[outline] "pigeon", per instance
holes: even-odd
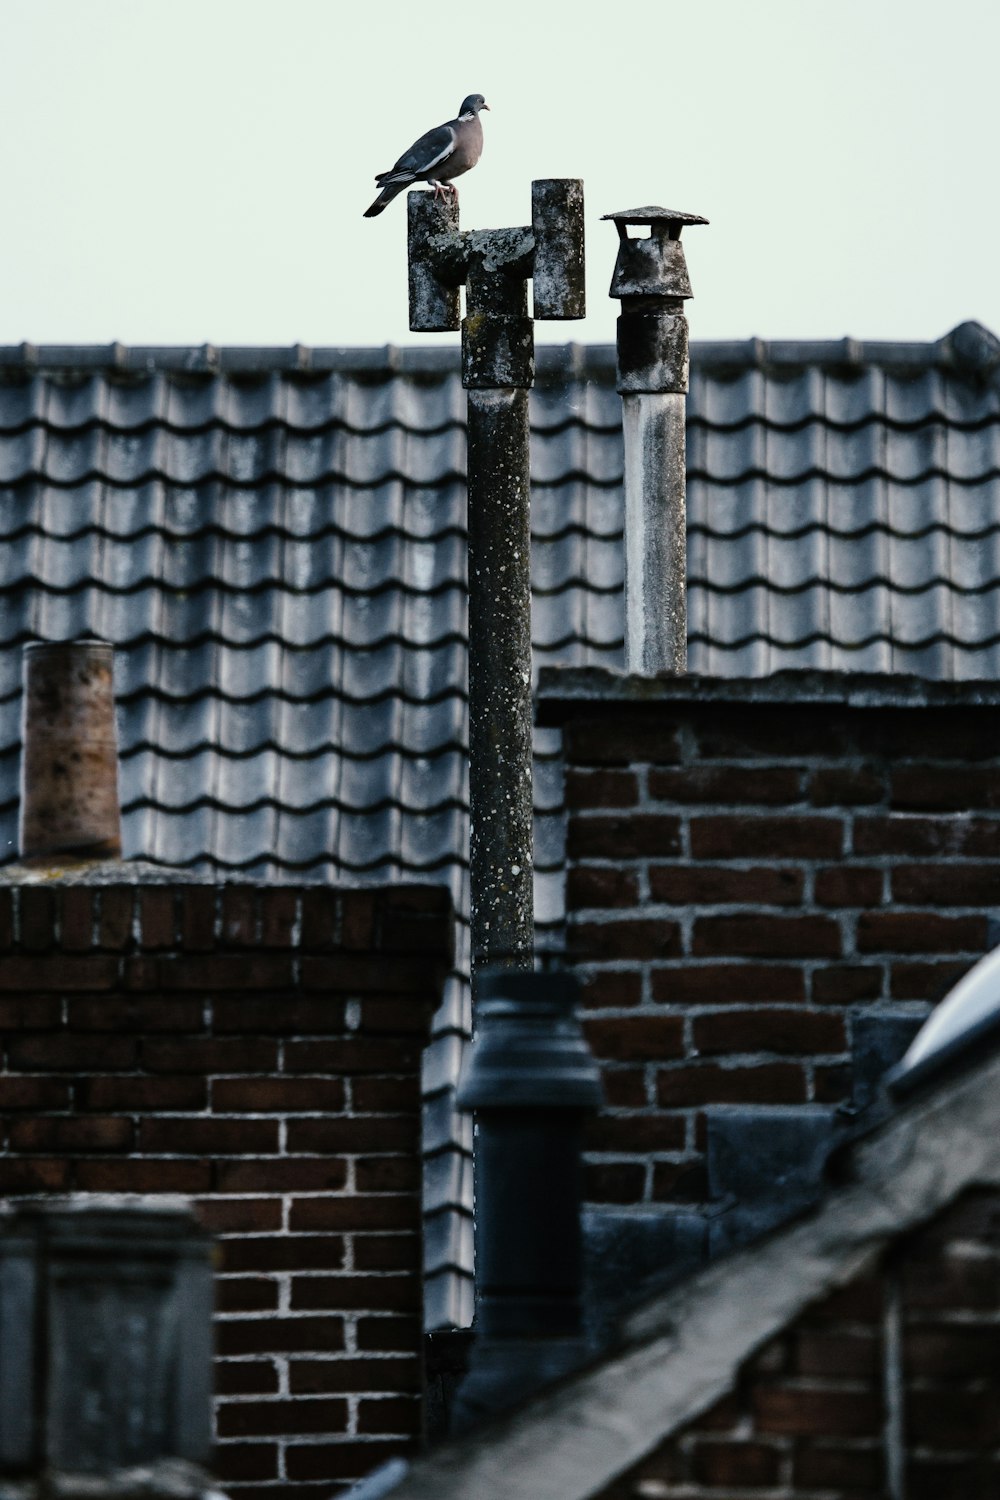
[[[445,192],[458,193],[451,180],[476,165],[482,152],[483,135],[479,112],[489,108],[481,94],[470,94],[461,104],[457,118],[431,130],[422,136],[404,153],[390,170],[379,174],[375,180],[382,189],[375,201],[365,212],[364,217],[377,216],[403,190],[417,181],[433,183],[435,198]]]

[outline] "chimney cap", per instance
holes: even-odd
[[[627,225],[652,225],[665,223],[669,226],[678,226],[678,231],[684,225],[707,224],[711,221],[700,215],[667,209],[653,205],[610,213],[602,216],[602,221],[607,220],[613,221],[618,225],[620,231]]]

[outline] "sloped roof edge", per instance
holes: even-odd
[[[815,1212],[710,1268],[638,1309],[625,1324],[623,1347],[582,1373],[533,1399],[526,1407],[416,1461],[392,1493],[392,1500],[464,1500],[483,1493],[495,1500],[518,1500],[529,1491],[536,1500],[587,1500],[728,1391],[741,1363],[814,1301],[864,1270],[892,1237],[925,1222],[971,1185],[1000,1185],[1000,1153],[996,1145],[996,1100],[1000,1082],[1000,1051],[896,1116],[854,1148],[851,1184],[830,1195]]]
[[[100,345],[38,345],[29,342],[0,346],[0,370],[63,372],[97,370],[136,375],[165,371],[194,374],[322,373],[336,371],[373,374],[450,372],[459,368],[458,342],[445,345],[307,346],[126,345],[118,342]],[[964,368],[990,374],[1000,363],[1000,339],[982,324],[968,320],[934,342],[860,340],[849,337],[837,340],[766,340],[758,338],[694,342],[690,351],[694,365],[714,369],[816,365],[835,367],[867,366]],[[540,344],[536,350],[536,366],[539,374],[614,369],[614,344]]]

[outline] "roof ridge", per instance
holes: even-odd
[[[107,371],[123,375],[145,375],[159,371],[198,375],[287,373],[305,375],[342,371],[362,374],[457,373],[461,361],[457,345],[310,346],[299,343],[291,345],[127,345],[120,342],[87,345],[34,344],[0,345],[0,369],[61,372]],[[869,365],[921,368],[935,366],[993,371],[1000,363],[1000,339],[981,323],[968,319],[935,341],[866,340],[847,337],[836,340],[770,340],[758,339],[694,341],[691,350],[693,364],[709,369],[817,365],[860,368]],[[541,345],[536,352],[537,372],[582,374],[590,370],[614,368],[615,345],[571,343]]]

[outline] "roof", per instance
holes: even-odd
[[[125,855],[221,876],[319,880],[442,879],[466,913],[465,405],[456,349],[0,348],[0,715],[0,852],[15,857],[21,643],[88,635],[116,644]],[[690,669],[714,676],[758,676],[786,667],[916,673],[929,678],[1000,677],[1000,518],[1000,340],[970,323],[935,344],[760,343],[693,345],[688,427]],[[533,626],[537,664],[617,668],[623,656],[622,442],[613,348],[542,347],[532,399]],[[472,1265],[469,1214],[469,1133],[449,1105],[461,1038],[468,1030],[468,992],[459,974],[448,987],[427,1064],[428,1262],[442,1289]],[[536,731],[536,905],[543,924],[559,921],[562,855],[558,730]],[[463,1320],[469,1294],[442,1290],[430,1321]]]
[[[589,1500],[730,1389],[742,1363],[812,1303],[870,1267],[890,1241],[934,1216],[971,1186],[1000,1186],[1000,1150],[996,1131],[1000,1056],[995,1045],[966,1059],[965,1069],[914,1101],[854,1147],[847,1184],[831,1193],[819,1209],[648,1301],[627,1320],[621,1345],[588,1369],[536,1395],[519,1410],[415,1460],[409,1470],[385,1475],[391,1500],[464,1500],[473,1495],[489,1495],[491,1500],[518,1500],[527,1492],[538,1500]]]

